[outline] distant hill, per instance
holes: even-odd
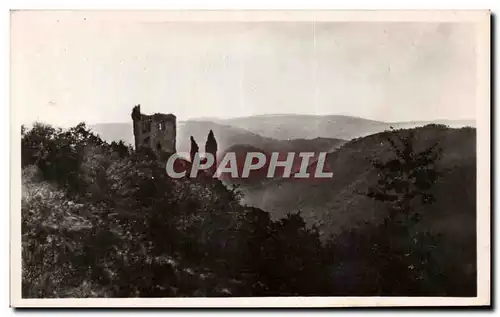
[[[178,152],[189,152],[190,148],[190,136],[194,137],[201,151],[203,151],[209,130],[213,130],[217,142],[219,151],[223,151],[231,146],[239,144],[250,144],[254,146],[265,150],[272,146],[278,141],[272,138],[262,136],[244,129],[216,123],[209,121],[187,121],[178,123],[177,140],[177,148]]]
[[[261,136],[243,129],[207,121],[188,121],[177,123],[177,148],[178,152],[189,152],[190,146],[190,136],[193,136],[202,151],[209,131],[213,130],[217,140],[220,149],[224,149],[232,145],[242,143],[248,143],[266,147],[267,144],[275,142],[275,140]],[[91,125],[91,129],[98,134],[105,140],[109,142],[121,140],[133,146],[134,142],[133,128],[132,123],[104,123]]]
[[[333,178],[317,181],[285,179],[280,178],[264,181],[259,184],[252,183],[248,184],[241,183],[240,187],[246,204],[264,209],[277,219],[284,217],[288,213],[300,212],[302,216],[309,225],[317,224],[324,238],[339,234],[354,227],[362,227],[369,223],[373,224],[380,223],[387,213],[386,205],[366,197],[362,193],[377,183],[376,169],[370,164],[368,159],[374,157],[381,158],[388,157],[390,150],[386,137],[390,133],[403,133],[400,131],[379,133],[347,142],[337,150],[328,155],[327,164],[334,174]],[[469,276],[475,275],[476,251],[476,130],[472,128],[454,129],[433,125],[413,129],[415,132],[417,148],[425,148],[438,141],[443,151],[442,159],[437,163],[437,168],[442,174],[432,191],[436,199],[435,203],[428,205],[421,205],[417,207],[422,215],[422,219],[417,228],[421,231],[441,235],[440,260],[453,264],[455,270],[460,271]]]
[[[247,186],[258,184],[262,184],[262,182],[271,182],[278,178],[282,178],[285,168],[280,166],[276,168],[275,172],[272,179],[267,178],[267,173],[272,152],[279,152],[278,161],[286,161],[288,154],[292,152],[295,153],[291,171],[291,176],[300,170],[303,159],[299,156],[299,152],[309,152],[315,154],[309,160],[309,165],[313,165],[318,159],[319,153],[328,153],[341,146],[347,141],[342,140],[325,138],[318,138],[308,140],[304,139],[287,140],[279,141],[269,147],[265,150],[246,144],[240,144],[229,147],[226,151],[221,152],[219,156],[219,163],[226,153],[231,152],[236,153],[236,158],[238,169],[238,175],[242,174],[243,168],[246,158],[246,154],[250,152],[256,152],[264,154],[266,158],[265,165],[257,170],[252,170],[247,179],[239,178],[233,179],[225,174],[221,174],[221,179],[228,184],[244,184]],[[306,171],[310,172],[314,168],[309,167]],[[253,163],[256,164],[255,160]]]
[[[248,117],[225,119],[211,119],[215,122],[245,129],[263,136],[282,140],[303,138],[308,139],[319,137],[346,139],[347,140],[380,132],[387,130],[391,126],[397,129],[404,128],[411,128],[426,125],[431,123],[447,125],[451,127],[461,127],[468,126],[475,127],[475,120],[444,120],[424,121],[402,122],[389,123],[348,116],[338,115],[328,115],[324,116],[316,115],[278,115],[261,115]]]
[[[242,188],[246,203],[268,211],[278,219],[288,212],[301,211],[304,218],[310,222],[320,224],[329,233],[339,232],[345,227],[350,227],[382,219],[384,212],[384,206],[358,193],[364,191],[376,181],[376,171],[369,162],[368,158],[386,156],[389,152],[389,147],[384,135],[397,132],[384,132],[348,142],[327,156],[327,164],[334,174],[333,178],[316,182],[288,179],[276,179]],[[424,213],[433,226],[448,230],[452,226],[464,227],[463,234],[469,233],[476,228],[469,225],[475,223],[475,177],[476,173],[475,128],[454,129],[432,126],[416,128],[417,144],[423,146],[430,145],[437,140],[443,149],[443,156],[437,166],[444,173],[435,189],[437,200],[435,204],[427,206]]]
[[[177,123],[177,152],[189,152],[190,148],[190,136],[194,137],[200,148],[203,151],[207,136],[209,131],[212,130],[218,143],[220,153],[235,145],[251,145],[263,151],[269,152],[278,151],[329,151],[345,141],[333,138],[318,138],[314,137],[309,140],[302,138],[294,140],[279,140],[269,137],[264,137],[256,133],[240,128],[208,121],[186,121]],[[133,129],[131,123],[107,123],[91,125],[91,129],[98,134],[105,140],[110,142],[123,140],[125,142],[132,145],[134,144]]]
[[[391,123],[369,120],[355,117],[336,115],[321,116],[313,115],[257,115],[259,116],[225,119],[196,119],[178,122],[177,141],[178,151],[189,151],[189,137],[193,134],[199,146],[204,144],[209,130],[213,129],[221,150],[237,144],[249,144],[264,149],[272,144],[276,144],[276,140],[296,140],[305,139],[309,140],[319,138],[348,140],[385,131],[391,127],[398,129],[406,129],[426,125],[430,123],[443,124],[455,128],[468,126],[475,127],[475,120],[448,120],[418,121]],[[91,128],[107,141],[123,141],[133,145],[134,141],[132,123],[104,123],[91,125]]]

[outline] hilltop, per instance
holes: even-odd
[[[275,114],[217,120],[212,118],[215,122],[245,129],[252,132],[267,137],[271,137],[282,140],[303,138],[308,139],[319,137],[332,138],[336,138],[348,140],[384,131],[392,127],[396,129],[410,128],[427,125],[431,123],[440,124],[444,124],[451,127],[475,126],[475,120],[442,120],[422,121],[400,122],[385,122],[366,119],[357,117],[340,115],[306,115],[284,114]]]
[[[278,146],[279,141],[302,140],[308,140],[320,138],[328,139],[348,140],[385,131],[391,127],[398,129],[407,129],[426,125],[432,123],[445,125],[458,128],[467,126],[474,127],[476,123],[472,120],[446,120],[397,122],[393,123],[370,120],[356,117],[337,115],[263,115],[226,119],[209,118],[178,121],[177,142],[177,148],[179,152],[189,151],[189,138],[192,134],[199,143],[203,143],[209,130],[213,129],[221,151],[225,150],[231,146],[239,144],[248,144],[264,150],[286,147],[284,143]],[[109,142],[121,140],[133,146],[134,142],[132,123],[103,123],[91,125],[93,131]]]
[[[264,184],[243,189],[248,203],[265,209],[278,218],[288,211],[300,209],[306,218],[324,223],[325,228],[334,231],[338,230],[345,226],[351,226],[366,219],[367,214],[372,218],[377,216],[378,211],[372,207],[373,201],[357,193],[363,191],[375,181],[375,170],[368,160],[373,157],[383,157],[389,155],[389,145],[386,140],[387,135],[393,133],[404,133],[405,129],[394,132],[384,132],[352,140],[331,153],[327,157],[327,164],[335,176],[330,180],[315,183],[305,182],[298,182],[291,179],[277,179]],[[454,129],[433,125],[423,127],[412,129],[415,133],[419,146],[423,147],[437,141],[443,149],[443,157],[440,161],[438,167],[445,173],[439,183],[437,191],[448,191],[456,190],[461,195],[452,197],[460,197],[464,200],[458,203],[451,202],[448,195],[437,200],[444,204],[441,208],[448,210],[458,208],[458,210],[475,210],[475,170],[475,129],[470,128]],[[458,180],[464,178],[459,184],[450,180]]]
[[[190,148],[190,136],[193,136],[199,145],[203,146],[207,137],[208,131],[212,130],[216,138],[221,153],[233,146],[238,145],[250,145],[265,152],[282,151],[328,151],[346,141],[335,138],[310,138],[312,139],[299,138],[292,140],[281,140],[270,137],[266,137],[242,128],[210,121],[187,121],[178,123],[177,140],[177,152],[189,152]],[[104,124],[96,124],[91,126],[92,131],[99,135],[102,139],[108,142],[117,141],[121,140],[131,145],[134,144],[133,128],[131,123],[106,123]]]

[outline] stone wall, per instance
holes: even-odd
[[[176,153],[176,117],[172,114],[168,114],[156,113],[152,115],[145,115],[140,112],[140,105],[138,105],[133,108],[132,115],[135,144],[135,149],[145,148],[149,148],[155,152],[159,157],[166,153]]]

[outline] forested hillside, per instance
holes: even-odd
[[[29,130],[22,128],[22,241],[23,297],[160,297],[183,296],[302,296],[325,295],[432,295],[475,296],[475,266],[469,275],[452,263],[440,259],[440,239],[431,232],[418,232],[418,228],[409,222],[402,225],[418,233],[411,236],[399,233],[391,222],[380,225],[368,225],[362,229],[348,228],[340,234],[322,241],[316,228],[308,226],[294,207],[277,219],[264,210],[243,205],[243,198],[237,189],[229,189],[218,180],[200,181],[188,179],[171,180],[166,174],[163,166],[152,153],[134,152],[122,143],[106,143],[94,134],[83,124],[64,130],[37,124]]]

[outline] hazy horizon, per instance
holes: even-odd
[[[452,122],[469,121],[476,121],[475,118],[452,119],[442,118],[438,118],[426,120],[422,120],[394,121],[383,121],[366,118],[355,116],[340,114],[328,114],[324,115],[308,114],[280,113],[270,113],[268,114],[260,114],[251,116],[229,117],[195,117],[184,120],[177,120],[178,123],[188,122],[189,121],[193,122],[200,121],[198,122],[209,121],[228,121],[236,119],[243,119],[260,117],[271,116],[308,116],[329,117],[333,116],[340,117],[349,117],[357,119],[381,123],[388,124],[394,123],[395,124],[400,123],[423,122],[443,122],[448,121]],[[88,125],[111,124],[133,124],[131,119],[127,121],[100,121],[96,122],[82,121],[76,123],[83,122]],[[36,122],[53,125],[59,127],[65,128],[71,125],[63,125],[52,123],[48,121],[32,121],[30,122],[23,123],[23,125],[30,125]],[[149,115],[153,113],[144,113]]]
[[[146,19],[112,20],[113,12],[106,13],[50,11],[18,11],[11,14],[11,104],[21,110],[22,121],[28,123],[39,121],[61,126],[70,126],[82,121],[90,123],[129,122],[132,106],[140,104],[143,113],[174,113],[180,121],[207,117],[224,119],[268,114],[343,115],[385,122],[431,121],[436,120],[474,120],[476,108],[476,44],[473,23],[396,22],[154,22]]]

